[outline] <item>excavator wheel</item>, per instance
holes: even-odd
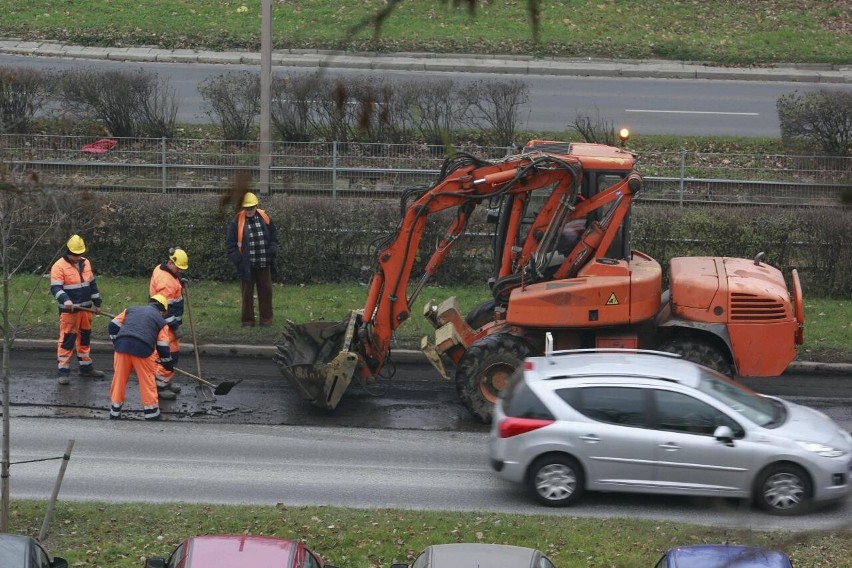
[[[466,323],[473,329],[478,329],[491,322],[494,321],[494,314],[496,305],[495,301],[492,299],[481,303],[476,306],[469,312],[465,318]]]
[[[472,344],[460,361],[455,376],[457,389],[465,406],[484,423],[490,423],[492,416],[492,409],[501,389],[505,387],[511,375],[533,351],[532,347],[522,339],[516,336],[501,333],[488,336]]]
[[[679,354],[685,359],[712,369],[731,377],[733,376],[733,369],[730,361],[726,355],[717,347],[712,344],[697,338],[691,337],[678,337],[670,340],[662,345],[659,349],[662,351]]]

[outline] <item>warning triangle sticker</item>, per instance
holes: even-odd
[[[619,302],[615,294],[616,293],[611,293],[607,301],[606,300],[606,305],[619,305]]]

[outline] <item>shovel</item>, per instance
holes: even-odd
[[[77,310],[82,311],[93,313],[93,314],[113,318],[117,317],[116,315],[112,314],[102,311],[97,311],[92,308],[82,306],[74,305],[73,308]]]
[[[196,385],[196,394],[206,401],[210,401],[215,400],[215,397],[209,393],[209,388],[205,389],[203,384],[212,385],[210,383],[201,379],[201,370],[198,341],[195,332],[194,320],[192,316],[188,287],[186,284],[182,284],[182,289],[188,316],[190,327],[191,337],[193,344],[193,350],[196,362],[196,372],[198,376],[192,378],[197,378],[202,384]],[[222,393],[212,393],[214,394],[226,394],[233,385]]]
[[[174,370],[208,387],[213,389],[214,394],[219,395],[227,395],[233,387],[242,382],[242,379],[235,381],[224,381],[218,385],[213,383],[182,369],[175,367]]]

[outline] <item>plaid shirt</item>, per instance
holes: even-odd
[[[269,266],[269,256],[264,237],[262,226],[262,220],[260,215],[256,214],[250,217],[246,216],[246,225],[248,228],[248,248],[249,260],[252,267],[257,268],[264,268]]]

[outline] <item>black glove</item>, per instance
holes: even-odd
[[[185,276],[181,276],[179,280],[181,284],[181,286],[185,288],[189,286],[190,280],[189,278]]]

